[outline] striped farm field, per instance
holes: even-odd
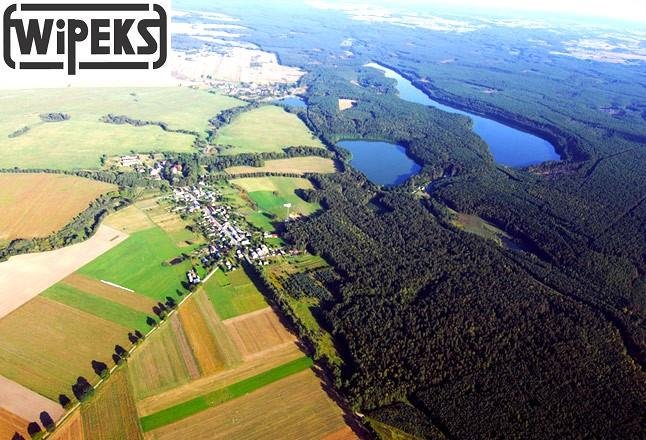
[[[248,359],[265,351],[273,349],[279,345],[295,344],[296,340],[295,336],[288,332],[278,319],[277,315],[270,307],[261,310],[224,321],[224,323],[231,338],[236,344],[244,359]]]
[[[144,417],[141,420],[143,431],[149,431],[186,418],[210,408],[245,395],[270,384],[309,368],[313,365],[312,361],[309,357],[304,357],[235,383],[207,394]]]
[[[96,395],[88,402],[81,405],[81,412],[85,437],[94,440],[137,440],[143,438],[141,433],[135,405],[130,390],[127,373],[121,369],[115,373],[96,391]]]
[[[335,165],[332,159],[315,156],[309,156],[307,157],[296,157],[284,159],[267,160],[262,167],[242,166],[231,167],[224,170],[231,175],[262,172],[267,173],[284,173],[295,174],[318,173],[331,173],[335,172]]]
[[[176,292],[180,287],[180,281],[184,279],[186,271],[190,265],[189,261],[174,265],[164,264],[181,254],[181,251],[162,229],[157,226],[134,233],[118,246],[109,251],[80,269],[77,273],[99,280],[104,280],[135,291],[157,301],[164,301],[167,296],[176,297]]]
[[[74,176],[58,174],[32,173],[1,173],[0,179],[0,241],[22,238],[46,237],[60,230],[101,195],[117,189],[114,185]]]
[[[75,411],[62,425],[58,426],[53,434],[49,438],[49,440],[84,440],[94,438],[85,436],[84,431],[81,411]]]
[[[146,314],[150,314],[156,302],[149,298],[112,286],[100,281],[78,274],[73,274],[61,281],[61,284],[75,288],[81,291],[90,293],[94,295],[129,308]]]
[[[148,315],[140,311],[134,310],[128,307],[105,298],[78,289],[63,283],[58,283],[41,294],[45,298],[64,304],[100,318],[113,322],[130,330],[137,329],[141,331],[147,330],[148,326],[146,322]]]
[[[209,439],[238,439],[255,440],[272,439],[319,440],[342,432],[345,440],[356,439],[352,432],[347,430],[342,412],[323,390],[317,377],[310,371],[301,371],[276,381],[238,398],[207,409],[191,416],[146,433],[146,440],[171,440],[178,439],[195,440],[204,438],[204,433],[209,432]]]
[[[145,342],[131,357],[128,362],[128,369],[135,399],[139,400],[174,388],[200,377],[200,371],[177,314],[173,314],[168,323],[163,324],[159,329],[148,337]]]
[[[91,366],[91,361],[96,360],[109,363],[115,344],[129,346],[127,335],[128,329],[122,326],[58,302],[39,296],[0,320],[0,374],[57,402],[60,393],[71,395],[71,386],[80,375],[92,381],[98,379]]]
[[[179,311],[179,316],[191,349],[194,354],[203,376],[213,374],[221,370],[225,367],[225,363],[217,343],[215,335],[208,324],[197,303],[194,296],[192,297],[182,305]]]
[[[218,315],[221,319],[227,319],[268,307],[268,305],[264,298],[246,274],[242,268],[234,271],[226,273],[218,270],[203,286],[209,299]]]

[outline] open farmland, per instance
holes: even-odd
[[[116,343],[129,347],[127,336],[128,329],[90,314],[42,297],[37,297],[9,315],[0,320],[0,375],[17,382],[56,402],[60,393],[71,395],[71,386],[80,375],[91,381],[97,378],[91,366],[92,359],[108,363]]]
[[[287,203],[291,203],[290,214],[303,215],[308,215],[319,209],[318,205],[306,202],[296,194],[296,189],[311,189],[312,185],[309,180],[301,178],[279,177],[259,177],[257,178],[247,178],[233,179],[231,182],[246,191],[251,199],[257,206],[261,210],[271,214],[281,220],[285,220],[287,213],[287,209],[283,205]]]
[[[239,364],[213,375],[201,378],[147,398],[138,401],[137,406],[141,416],[149,415],[178,404],[209,393],[258,374],[302,357],[303,353],[296,344],[282,345],[273,350],[265,351],[262,355]]]
[[[210,301],[218,315],[222,319],[227,319],[261,309],[267,307],[267,303],[264,298],[244,271],[240,269],[227,273],[218,270],[203,286],[203,287]]]
[[[180,322],[178,314],[174,314],[167,323],[162,324],[159,329],[148,337],[145,344],[136,351],[129,361],[129,372],[135,399],[139,400],[174,388],[200,377],[200,373],[198,365]]]
[[[131,292],[118,288],[88,277],[78,274],[72,274],[61,282],[63,285],[72,287],[81,291],[90,293],[96,296],[139,312],[150,314],[156,303],[153,300],[142,295],[136,295]]]
[[[116,189],[114,185],[74,176],[51,174],[37,174],[1,173],[0,181],[0,241],[21,238],[25,239],[48,236],[58,231],[80,213],[88,207],[90,203],[103,194]],[[41,215],[44,211],[48,215]]]
[[[283,345],[295,344],[296,342],[294,335],[290,334],[280,322],[276,314],[270,307],[227,320],[224,323],[231,338],[236,344],[244,359],[248,359],[257,356],[265,351],[275,349]]]
[[[315,156],[309,156],[307,157],[297,157],[284,159],[268,160],[262,167],[242,166],[230,167],[225,170],[228,174],[233,175],[249,173],[291,173],[295,174],[316,173],[331,173],[335,172],[335,166],[332,159]]]
[[[125,240],[127,236],[123,233],[101,224],[94,236],[84,242],[56,250],[41,253],[20,255],[12,257],[7,262],[0,262],[0,318],[10,313],[46,289],[67,276],[82,266]]]
[[[23,386],[0,375],[0,408],[5,410],[24,420],[33,421],[37,421],[41,412],[45,411],[51,416],[53,420],[58,420],[63,415],[64,411],[59,403],[46,398]]]
[[[185,330],[185,333],[198,364],[203,375],[208,375],[213,374],[221,370],[225,367],[225,361],[221,353],[214,333],[209,326],[194,297],[192,297],[183,304],[179,311],[180,320]]]
[[[251,393],[198,413],[192,416],[152,431],[146,434],[146,440],[168,440],[180,438],[190,440],[203,438],[205,432],[209,432],[209,439],[243,439],[250,440],[257,439],[282,438],[300,440],[320,440],[327,435],[339,432],[346,427],[341,410],[337,406],[326,394],[322,388],[320,382],[311,371],[302,371],[265,386]],[[356,435],[343,438],[356,438]]]
[[[168,296],[176,297],[177,290],[180,289],[180,281],[184,279],[186,269],[190,266],[190,262],[183,262],[175,265],[163,264],[179,256],[181,252],[164,231],[159,226],[133,233],[125,242],[91,262],[79,270],[80,274],[99,280],[104,280],[135,291],[158,301],[163,300]]]
[[[81,413],[81,411],[75,411],[62,425],[57,427],[56,431],[52,435],[48,440],[84,440],[87,438],[84,434],[83,423]]]
[[[31,420],[26,420],[0,406],[0,438],[9,440],[14,438],[14,434],[17,433],[23,436],[23,438],[28,438],[27,427]]]
[[[82,419],[86,438],[94,440],[134,440],[142,438],[134,402],[131,395],[127,374],[123,369],[117,371],[103,386],[98,389],[95,396],[88,402],[81,406]]]
[[[234,147],[224,151],[225,154],[232,154],[279,151],[288,146],[307,146],[324,148],[323,144],[311,133],[305,125],[296,115],[286,112],[283,108],[276,106],[264,106],[243,113],[237,117],[228,125],[220,129],[216,141],[217,145]]]
[[[107,89],[73,88],[5,91],[0,98],[0,148],[3,153],[0,159],[0,168],[20,167],[25,168],[52,168],[59,169],[98,168],[101,155],[127,154],[131,151],[192,151],[194,136],[187,134],[167,132],[156,126],[144,126],[118,125],[102,123],[99,118],[108,114],[125,115],[134,119],[167,123],[171,129],[182,129],[204,134],[210,119],[221,111],[242,104],[239,100],[188,88],[111,88]],[[38,115],[52,112],[63,112],[70,116],[69,120],[58,122],[43,122]],[[28,131],[16,136],[26,126]]]
[[[298,359],[224,387],[158,412],[144,417],[141,420],[144,431],[149,431],[157,428],[191,416],[210,408],[245,395],[263,387],[304,370],[312,366],[312,360],[306,356]]]
[[[141,331],[145,331],[149,328],[146,322],[147,318],[152,312],[152,307],[148,314],[141,311],[134,310],[128,307],[97,295],[76,288],[63,283],[58,283],[42,293],[42,297],[64,304],[100,318],[113,322],[130,330],[137,329]]]

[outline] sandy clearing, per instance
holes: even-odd
[[[63,408],[57,403],[48,399],[25,387],[0,375],[0,408],[3,408],[24,419],[30,421],[38,420],[39,416],[42,411],[47,411],[54,420],[58,420],[64,413]]]
[[[53,251],[15,256],[4,262],[0,263],[0,318],[4,317],[46,289],[125,240],[129,235],[101,224],[93,237],[83,242]]]
[[[349,109],[353,107],[357,104],[357,100],[345,99],[339,99],[338,102],[338,106],[340,111],[343,111]]]

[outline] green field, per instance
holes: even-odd
[[[185,273],[190,267],[190,261],[185,261],[174,266],[162,264],[179,256],[182,252],[161,228],[154,227],[133,234],[124,242],[83,267],[78,272],[84,275],[100,280],[105,280],[133,290],[156,300],[165,300],[166,296],[176,297],[176,290],[180,288],[180,281],[185,279]]]
[[[296,373],[311,367],[313,363],[309,357],[303,357],[228,386],[155,413],[141,418],[142,429],[146,432],[167,425],[228,401],[244,395]]]
[[[267,307],[265,299],[242,269],[239,269],[226,274],[219,269],[203,286],[209,299],[214,308],[221,319],[227,319]]]
[[[279,151],[288,146],[308,146],[324,148],[323,144],[316,138],[296,115],[289,113],[280,107],[274,106],[264,106],[243,113],[233,120],[231,124],[221,128],[215,142],[221,146],[233,146],[233,148],[224,150],[224,154],[236,154],[246,152],[262,152]]]
[[[77,309],[101,318],[106,319],[122,326],[130,330],[136,330],[144,331],[149,327],[146,323],[147,315],[120,304],[111,301],[82,291],[70,286],[59,283],[46,290],[42,295],[47,298]]]
[[[249,178],[233,179],[231,182],[236,185],[247,191],[250,199],[255,203],[259,210],[269,214],[277,219],[281,221],[286,219],[288,209],[283,206],[288,202],[292,205],[289,211],[290,214],[302,215],[310,215],[321,207],[319,205],[306,202],[296,194],[296,189],[312,189],[312,184],[307,179],[286,177],[261,177],[259,178]],[[254,225],[262,226],[266,220],[258,216],[247,219]]]
[[[192,151],[193,135],[166,132],[156,126],[137,127],[102,123],[99,119],[108,114],[125,115],[135,119],[164,122],[172,129],[184,129],[204,134],[210,119],[224,109],[240,105],[242,101],[189,88],[172,88],[48,89],[5,91],[0,98],[0,149],[3,153],[0,159],[0,168],[49,168],[60,169],[97,168],[102,154],[112,155],[127,154],[132,150],[141,152],[156,151]],[[49,112],[70,114],[71,119],[60,122],[43,122],[38,115]],[[29,127],[28,131],[16,137],[8,136],[25,127]]]

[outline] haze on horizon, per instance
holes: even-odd
[[[498,15],[502,16],[510,14],[528,13],[534,15],[562,16],[577,17],[588,19],[592,18],[598,20],[617,20],[646,23],[646,2],[642,0],[542,0],[538,2],[534,0],[453,0],[449,2],[441,0],[382,0],[364,1],[326,0],[332,3],[341,4],[355,4],[362,3],[374,6],[395,7],[436,7],[444,9],[452,9],[464,11],[481,12],[485,11],[493,15]]]

